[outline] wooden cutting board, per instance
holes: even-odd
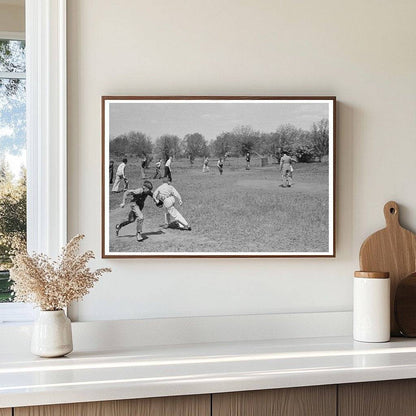
[[[399,282],[396,292],[395,301],[395,318],[401,333],[408,337],[416,337],[416,273],[413,273]]]
[[[416,235],[401,226],[399,220],[399,207],[396,202],[390,201],[385,204],[384,209],[384,214],[386,222],[386,228],[378,231],[367,238],[362,244],[359,257],[361,271],[378,271],[390,273],[391,287],[391,300],[390,304],[391,308],[390,314],[391,318],[391,335],[396,336],[400,335],[400,331],[395,319],[394,310],[394,303],[396,291],[399,281],[416,271]]]

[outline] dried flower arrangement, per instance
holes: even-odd
[[[26,249],[16,253],[13,259],[13,266],[10,272],[10,278],[14,282],[12,288],[15,293],[15,301],[34,303],[42,310],[50,311],[59,310],[69,305],[72,301],[80,299],[87,294],[102,274],[112,270],[108,268],[103,268],[92,271],[87,267],[88,260],[95,258],[93,252],[89,250],[83,254],[78,254],[80,241],[84,238],[84,235],[76,235],[62,250],[61,254],[55,262],[44,254],[35,254],[29,255]]]

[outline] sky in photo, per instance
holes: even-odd
[[[176,103],[156,102],[151,103],[129,102],[112,102],[109,109],[110,117],[110,139],[130,131],[140,131],[149,136],[154,140],[164,134],[174,134],[181,138],[190,133],[200,132],[208,141],[215,139],[221,133],[242,125],[249,125],[255,130],[266,132],[275,131],[280,125],[288,123],[293,124],[296,128],[310,129],[313,123],[329,116],[329,104],[313,102],[291,102],[287,103],[277,102],[244,102],[240,103],[220,102],[213,103],[183,102]]]

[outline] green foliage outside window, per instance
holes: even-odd
[[[0,83],[0,302],[8,302],[12,300],[13,296],[10,289],[11,284],[8,270],[11,266],[11,259],[15,250],[26,243],[26,173],[24,167],[24,151],[26,144],[26,99],[25,60],[25,42],[17,40],[0,40]]]

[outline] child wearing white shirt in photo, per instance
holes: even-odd
[[[113,185],[112,192],[120,192],[126,190],[128,186],[128,182],[126,177],[125,174],[125,170],[127,162],[127,158],[124,158],[122,162],[118,167],[116,173],[116,177],[115,181]],[[123,190],[120,191],[119,188],[120,184],[123,179],[125,185]]]
[[[164,177],[167,177],[169,180],[169,182],[172,182],[171,170],[172,156],[170,156],[166,162],[165,164],[165,168]]]
[[[175,222],[177,223],[180,229],[185,230],[191,231],[189,224],[185,219],[174,206],[177,198],[180,206],[183,204],[182,199],[180,195],[176,189],[171,185],[167,183],[168,178],[164,176],[163,181],[164,183],[157,188],[153,194],[153,197],[157,205],[158,204],[163,203],[165,210],[165,223],[164,228],[167,228],[171,224]]]

